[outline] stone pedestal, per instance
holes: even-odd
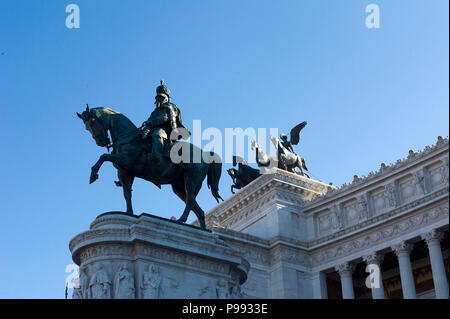
[[[69,246],[74,262],[80,266],[79,288],[74,289],[74,298],[185,298],[189,299],[200,298],[242,298],[240,287],[246,280],[250,265],[240,254],[217,235],[190,225],[181,225],[169,220],[146,214],[132,216],[117,212],[101,214],[91,224],[89,230],[74,237]]]

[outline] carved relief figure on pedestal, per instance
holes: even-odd
[[[78,276],[74,281],[74,285],[72,299],[83,299],[83,297],[80,284],[80,279]]]
[[[155,264],[151,263],[148,268],[148,272],[144,272],[141,286],[142,290],[144,299],[158,299],[159,297],[160,287],[162,278],[159,273],[158,267]]]
[[[391,207],[395,207],[399,204],[397,199],[397,195],[396,188],[394,183],[393,183],[386,185],[387,195],[389,203],[389,204]]]
[[[370,217],[368,201],[366,193],[358,198],[358,202],[359,218],[360,221],[365,219],[369,219]]]
[[[89,283],[89,298],[96,299],[111,299],[111,282],[107,274],[103,269],[103,264],[99,263],[94,266],[94,273]]]
[[[212,289],[210,284],[208,283],[209,284],[205,286],[200,288],[198,291],[198,296],[202,298],[208,298],[206,297],[202,297],[204,296],[213,295],[210,292]]]
[[[74,279],[74,286],[73,290],[72,299],[83,299],[83,295],[80,282],[80,276],[81,278],[80,270],[81,272],[81,267],[77,269],[78,276]]]
[[[134,299],[135,297],[134,279],[130,272],[128,271],[126,263],[121,264],[117,273],[114,280],[114,298],[119,299]]]
[[[83,299],[82,296],[81,289],[79,288],[74,287],[73,292],[72,299]]]
[[[445,157],[447,158],[444,158],[443,162],[444,174],[444,182],[448,183],[449,181],[449,157]]]
[[[79,299],[89,299],[89,279],[87,275],[87,266],[82,266],[78,268],[79,276],[78,281],[79,279],[80,290],[82,298]]]
[[[421,192],[421,194],[425,194],[426,193],[425,182],[425,176],[423,170],[418,170],[414,175],[414,177],[416,184],[419,188]]]
[[[229,299],[229,288],[227,282],[223,279],[221,279],[217,281],[216,291],[217,299]]]
[[[245,298],[245,294],[241,291],[241,288],[239,284],[237,283],[233,285],[232,286],[231,291],[231,295],[229,296],[233,299],[243,299]]]
[[[330,213],[331,220],[331,224],[333,229],[339,229],[339,230],[344,228],[343,218],[342,213],[338,206],[339,205],[334,205],[331,210],[331,215]]]

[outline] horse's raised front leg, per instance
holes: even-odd
[[[105,153],[100,156],[98,161],[94,164],[91,169],[90,182],[91,183],[95,182],[98,178],[98,172],[102,165],[105,161],[109,161],[115,164],[120,166],[124,166],[123,159],[122,155],[118,154],[109,154]]]
[[[91,169],[90,180],[89,179],[90,184],[91,184],[97,180],[99,176],[98,173],[99,170],[102,165],[106,160],[106,156],[109,155],[105,153],[100,156],[97,162],[93,165]]]

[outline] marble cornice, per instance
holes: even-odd
[[[84,246],[92,243],[97,243],[97,239],[103,237],[108,237],[112,241],[131,242],[130,235],[130,229],[114,228],[106,228],[104,229],[99,229],[89,230],[81,233],[77,235],[71,240],[69,244],[69,248],[71,252],[75,251],[82,242]]]
[[[380,224],[410,213],[415,210],[420,209],[429,205],[433,205],[437,202],[449,197],[449,189],[447,184],[447,186],[427,195],[410,202],[404,204],[382,214],[373,217],[360,223],[343,229],[339,231],[308,242],[308,247],[320,246],[334,241],[343,239],[356,233],[364,232]]]
[[[448,190],[448,186],[445,187],[428,194],[411,202],[404,204],[382,214],[373,217],[358,224],[343,229],[343,230],[309,241],[299,241],[295,239],[283,236],[277,236],[269,240],[264,240],[256,236],[246,234],[229,229],[217,228],[220,234],[225,233],[230,237],[242,239],[246,238],[252,242],[258,242],[268,248],[272,247],[280,243],[291,246],[309,250],[318,248],[322,246],[331,244],[338,241],[343,240],[348,237],[367,231],[382,224],[411,213],[416,210],[421,209],[430,205],[435,205],[436,203],[446,199],[449,195]]]
[[[169,221],[146,216],[142,216],[131,219],[128,216],[121,214],[116,215],[100,216],[92,225],[101,225],[101,228],[94,228],[79,234],[72,239],[69,244],[69,248],[72,253],[74,261],[79,261],[79,254],[88,247],[95,245],[111,243],[133,244],[140,243],[144,243],[155,246],[161,246],[170,247],[174,250],[188,252],[194,254],[200,254],[205,251],[209,251],[209,258],[224,259],[238,263],[240,258],[228,244],[216,234],[207,231],[196,229],[190,226],[177,224]],[[124,227],[127,223],[128,227]]]
[[[265,197],[268,193],[279,190],[294,197],[297,196],[296,201],[302,200],[302,198],[319,196],[336,187],[327,184],[275,168],[271,174],[264,174],[254,181],[237,192],[225,201],[220,203],[213,209],[206,214],[207,223],[214,215],[221,223],[240,213],[244,208],[248,208],[255,203],[260,203],[261,199]],[[284,201],[286,205],[293,205],[288,201]],[[193,225],[198,225],[198,221],[194,221]],[[278,201],[283,202],[283,198]]]
[[[241,241],[249,243],[251,245],[259,246],[264,247],[268,247],[269,245],[269,241],[256,236],[244,233],[229,229],[227,229],[219,227],[214,227],[213,229],[213,233],[217,234],[219,237],[223,237],[225,239],[229,238],[233,239],[237,239]]]
[[[345,184],[321,196],[319,196],[309,201],[304,202],[304,210],[306,211],[316,209],[335,201],[339,198],[347,197],[351,194],[371,189],[376,185],[396,176],[400,175],[409,170],[415,166],[419,166],[425,162],[449,152],[449,142],[448,138],[439,138],[435,145],[425,147],[425,149],[419,152],[412,152],[411,150],[408,157],[404,159],[400,159],[395,163],[383,166],[376,172],[371,172],[368,176],[358,177],[349,184]]]
[[[309,246],[308,242],[300,241],[289,237],[277,235],[269,241],[269,249],[278,245],[282,245],[300,249],[304,250],[308,250]]]
[[[448,186],[443,188],[416,200],[412,202],[405,204],[385,213],[374,217],[357,225],[352,226],[337,232],[309,242],[301,241],[289,237],[281,236],[277,236],[269,240],[263,239],[259,237],[228,229],[220,228],[214,228],[214,232],[226,240],[233,240],[247,243],[251,245],[258,246],[268,249],[281,245],[310,252],[326,246],[337,244],[352,237],[364,235],[376,228],[383,228],[385,223],[395,222],[396,219],[412,214],[416,211],[423,209],[427,209],[428,206],[432,205],[434,209],[449,209],[444,204],[449,202],[444,200],[448,198]]]

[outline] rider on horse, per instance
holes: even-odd
[[[289,140],[288,142],[288,137],[283,133],[279,135],[281,140],[280,143],[289,151],[293,153],[295,153],[293,147],[292,143]]]
[[[190,133],[183,125],[181,119],[181,113],[178,107],[174,104],[170,102],[170,90],[163,84],[163,80],[161,80],[161,85],[157,87],[156,92],[155,101],[156,107],[150,116],[148,120],[143,123],[142,136],[144,140],[151,137],[152,152],[151,153],[152,161],[158,163],[162,161],[164,150],[164,146],[168,144],[173,140],[176,140],[180,138],[186,139],[190,137]],[[172,136],[174,131],[180,133],[175,136]]]

